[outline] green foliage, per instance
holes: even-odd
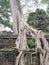
[[[41,0],[42,3],[48,3],[49,0]]]
[[[41,3],[47,4],[47,10],[46,10],[48,17],[49,15],[49,0],[41,0]]]
[[[35,28],[39,30],[41,30],[45,32],[49,32],[49,18],[45,11],[41,9],[37,9],[36,12],[34,12],[30,13],[28,18],[27,23],[30,25],[34,28]]]
[[[8,22],[2,22],[0,23],[4,24],[5,28],[6,26],[11,28],[12,29],[13,29],[12,22],[11,24]]]
[[[10,27],[12,30],[12,23],[10,24],[11,11],[10,6],[10,0],[0,0],[0,14],[1,12],[0,17],[0,23],[4,25],[5,26]]]
[[[34,44],[35,46],[35,39],[33,38],[27,40],[28,42],[28,44],[31,48]]]
[[[47,10],[46,10],[48,17],[49,15],[49,5],[48,3]]]

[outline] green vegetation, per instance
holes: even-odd
[[[32,48],[35,44],[35,39],[33,38],[29,39],[28,38],[28,42],[27,40],[29,47],[31,47]]]
[[[41,3],[47,4],[47,10],[46,10],[48,17],[49,15],[49,0],[41,0]]]
[[[0,14],[1,12],[0,17],[0,23],[4,25],[5,26],[10,27],[12,30],[12,23],[10,21],[11,14],[10,5],[10,0],[0,0]]]

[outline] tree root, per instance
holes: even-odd
[[[23,53],[23,51],[21,51],[16,59],[16,63],[14,64],[18,65],[20,60]]]

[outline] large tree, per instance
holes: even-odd
[[[29,24],[26,23],[26,22],[25,23],[23,18],[22,9],[21,9],[20,0],[10,0],[10,3],[11,3],[12,16],[13,15],[13,17],[16,16],[17,16],[16,19],[15,19],[16,21],[13,22],[17,25],[20,25],[18,27],[16,25],[17,29],[15,28],[16,31],[18,29],[18,37],[16,41],[16,48],[18,50],[19,53],[17,59],[16,59],[16,65],[25,65],[24,55],[25,56],[24,54],[25,54],[25,52],[29,51],[30,49],[28,48],[27,41],[26,41],[26,33],[30,32],[29,33],[35,39],[35,42],[36,42],[36,49],[35,49],[38,54],[38,50],[40,54],[40,65],[44,65],[45,64],[46,65],[47,64],[48,65],[48,55],[49,55],[49,47],[48,47],[48,43],[47,40],[45,39],[45,36],[44,33],[41,30],[39,31],[31,27]],[[42,48],[41,44],[43,44],[45,46]],[[14,11],[14,7],[15,7],[15,11]],[[42,40],[42,42],[40,40]],[[13,6],[13,9],[12,6]],[[14,20],[14,18],[13,19]],[[17,19],[19,19],[17,20]],[[18,27],[20,27],[18,28]],[[18,23],[18,24],[17,24]]]
[[[17,34],[18,33],[19,35],[18,35],[18,39],[16,40],[16,48],[20,49],[21,51],[19,51],[19,54],[17,58],[16,65],[18,65],[18,62],[20,65],[24,65],[24,55],[22,50],[26,50],[27,49],[27,42],[26,42],[26,33],[25,33],[26,31],[24,30],[24,20],[23,20],[23,15],[22,14],[23,13],[21,9],[20,0],[10,0],[10,3],[11,3],[11,11],[12,11],[12,15],[13,15],[13,26],[14,26],[14,31]],[[20,56],[21,56],[21,60],[20,60],[20,63],[19,63],[19,58],[20,58]],[[18,40],[20,40],[18,41]],[[23,44],[22,43],[23,43]],[[22,55],[22,56],[21,55]]]

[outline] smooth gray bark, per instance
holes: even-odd
[[[20,0],[10,0],[10,3],[11,3],[11,11],[12,11],[12,16],[13,16],[13,28],[14,28],[14,32],[19,33],[19,35],[18,35],[18,42],[16,42],[16,44],[17,46],[16,47],[19,48],[20,50],[26,50],[27,49],[26,32],[24,28],[24,25],[23,22],[24,22],[24,19],[23,19],[23,14],[22,14],[21,5],[20,5]],[[16,64],[15,65],[19,64],[19,65],[25,65],[25,63],[24,63],[24,54],[22,54],[22,56],[20,55],[21,51],[19,51],[19,54],[16,61]],[[21,60],[20,60],[20,63],[19,60],[20,58],[19,55],[21,56]],[[18,45],[18,44],[20,44]],[[18,47],[17,46],[18,46]]]

